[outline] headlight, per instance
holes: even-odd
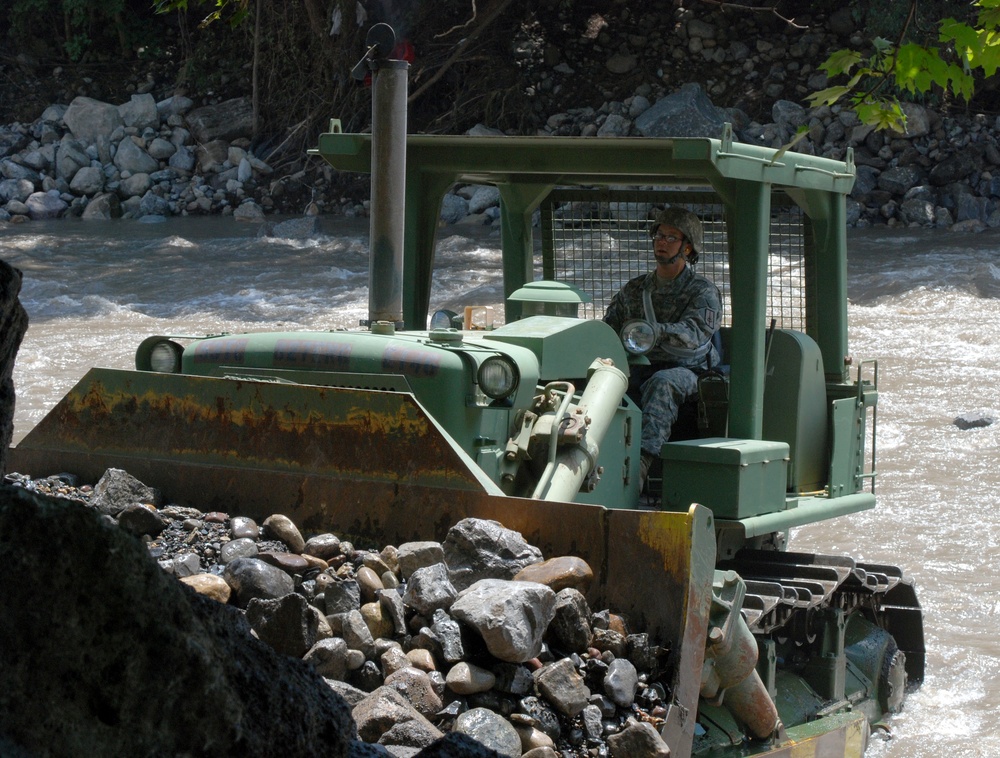
[[[182,347],[178,344],[168,340],[164,340],[157,343],[153,346],[149,354],[149,364],[152,371],[164,373],[179,373],[181,368],[181,355],[183,351]]]
[[[461,321],[456,313],[446,309],[434,311],[431,317],[429,328],[430,330],[439,329],[447,329],[456,327],[456,319]],[[459,323],[457,328],[461,328],[461,323]]]
[[[627,322],[623,327],[620,334],[623,345],[628,352],[635,355],[642,355],[650,351],[656,343],[656,333],[652,324],[645,320],[638,319]]]
[[[495,400],[504,399],[513,393],[517,387],[519,377],[519,373],[516,367],[509,358],[501,356],[492,356],[484,361],[478,371],[478,384],[483,393]]]

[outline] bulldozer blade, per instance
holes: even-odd
[[[652,641],[670,651],[668,662],[678,717],[667,725],[674,745],[689,744],[693,734],[715,559],[714,517],[700,505],[682,513],[609,509],[599,506],[504,496],[408,393],[92,369],[10,454],[10,469],[40,477],[67,470],[93,483],[109,468],[122,468],[148,485],[159,488],[169,502],[261,519],[278,512],[290,517],[305,533],[334,532],[362,547],[445,538],[451,526],[466,517],[495,520],[519,532],[547,556],[576,555],[587,561],[596,575],[587,596],[593,607],[610,609],[625,616],[633,630],[648,632]]]

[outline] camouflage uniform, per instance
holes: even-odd
[[[630,394],[637,394],[642,413],[641,449],[658,457],[662,446],[669,438],[681,404],[696,395],[698,373],[719,363],[719,356],[713,345],[700,355],[696,350],[710,342],[719,325],[721,314],[721,299],[717,286],[687,266],[677,278],[659,287],[655,271],[632,279],[614,296],[604,315],[604,321],[618,332],[631,319],[646,318],[642,290],[650,291],[653,308],[656,317],[657,343],[648,354],[651,366],[634,366],[631,371]],[[687,351],[674,352],[671,348],[681,348]]]

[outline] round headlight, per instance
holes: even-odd
[[[652,349],[656,341],[656,333],[652,324],[645,320],[638,319],[627,322],[623,327],[620,334],[623,345],[628,352],[635,355],[643,355]]]
[[[455,327],[455,320],[458,316],[455,312],[445,309],[434,311],[430,319],[429,330],[440,329],[447,329]]]
[[[156,372],[169,373],[179,373],[181,368],[181,358],[182,350],[181,346],[176,343],[166,340],[157,343],[151,348],[149,360],[151,370]]]
[[[500,356],[492,356],[482,363],[478,372],[478,384],[483,393],[494,399],[504,399],[514,392],[517,386],[519,377],[518,370],[508,358]]]

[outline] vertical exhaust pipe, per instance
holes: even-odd
[[[405,217],[406,145],[407,122],[408,62],[388,58],[395,46],[395,32],[386,24],[377,24],[367,33],[368,52],[354,70],[355,78],[363,78],[370,71],[372,79],[372,136],[370,221],[369,326],[379,321],[386,321],[403,328],[403,256]]]

